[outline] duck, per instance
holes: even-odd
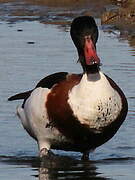
[[[116,133],[124,121],[128,111],[128,105],[126,97],[118,85],[108,76],[101,71],[101,60],[97,54],[96,45],[99,33],[97,25],[94,18],[91,16],[79,16],[72,21],[70,31],[71,38],[78,52],[78,61],[81,65],[83,70],[80,74],[64,72],[56,72],[53,74],[47,76],[38,82],[35,88],[32,89],[25,92],[14,95],[7,99],[10,101],[23,99],[23,104],[17,107],[17,114],[20,119],[23,126],[30,136],[36,140],[38,145],[40,158],[50,156],[52,154],[52,149],[68,151],[73,151],[82,153],[82,159],[89,159],[89,153],[110,140]]]

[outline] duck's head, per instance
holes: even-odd
[[[78,51],[79,58],[79,62],[80,62],[83,68],[84,72],[90,73],[88,72],[94,73],[98,71],[99,71],[100,61],[99,57],[97,56],[96,49],[96,44],[98,37],[98,30],[97,26],[93,17],[89,16],[81,16],[74,19],[71,25],[71,31],[70,29],[71,37]]]

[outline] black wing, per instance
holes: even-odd
[[[30,95],[33,90],[29,90],[31,91],[22,92],[24,93],[19,93],[8,98],[8,101],[10,101],[22,99],[27,99]]]
[[[65,80],[67,75],[69,74],[66,72],[57,72],[59,73],[55,73],[50,75],[46,77],[40,81],[39,82],[36,86],[36,88],[39,87],[51,89],[53,85],[54,85],[60,82],[61,81]]]
[[[39,87],[46,88],[50,89],[52,86],[58,83],[63,80],[65,80],[68,73],[66,72],[57,72],[59,73],[55,73],[48,76],[39,81],[39,82],[33,90],[32,88],[32,90],[17,94],[8,98],[8,101],[18,100],[20,99],[24,99],[24,103],[30,95],[34,89]]]

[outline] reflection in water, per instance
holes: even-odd
[[[32,173],[35,178],[32,178],[32,180],[59,180],[66,179],[73,180],[71,179],[78,180],[112,180],[117,177],[118,177],[122,180],[127,180],[127,176],[130,180],[134,180],[134,174],[133,174],[135,158],[133,157],[117,158],[113,158],[103,159],[96,161],[83,161],[72,157],[73,158],[66,156],[56,155],[50,159],[45,157],[44,161],[40,161],[40,159],[35,157],[31,157],[25,156],[21,157],[9,156],[0,156],[0,166],[2,164],[1,163],[7,165],[6,174],[10,173],[10,170],[8,173],[8,165],[12,166],[12,172],[14,166],[16,175],[14,175],[14,177],[18,177],[18,174],[19,168],[22,173],[21,179],[30,179],[30,177],[28,178],[24,177],[23,174],[25,174],[26,170],[30,171],[31,168],[32,172]],[[131,173],[129,176],[130,170],[126,168],[128,167],[129,164],[131,171],[132,175]],[[109,170],[109,174],[107,175],[108,170]],[[102,174],[100,173],[101,171],[102,169]],[[9,175],[8,178],[9,180]],[[111,176],[112,178],[109,177]],[[123,177],[122,179],[120,178]],[[15,179],[18,180],[17,178]],[[128,176],[127,175],[128,172]]]
[[[102,173],[101,175],[99,172],[99,168],[98,170],[97,165],[102,166],[110,165],[110,168],[115,165],[116,165],[116,168],[121,167],[119,165],[125,164],[126,165],[127,163],[132,164],[135,160],[135,158],[129,158],[131,157],[123,158],[116,158],[104,159],[96,161],[82,161],[67,157],[58,156],[54,158],[56,159],[50,160],[45,160],[45,161],[40,163],[39,172],[39,180],[51,180],[64,179],[85,180],[89,179],[96,180],[110,180],[114,178],[105,177]],[[122,176],[122,175],[118,170],[118,176]],[[117,166],[117,164],[119,164],[118,167]],[[134,177],[130,176],[132,177],[130,180]],[[107,167],[106,171],[108,169]],[[113,173],[113,168],[112,171]]]
[[[135,56],[135,36],[132,36],[128,38],[129,45],[132,47],[132,50],[129,51],[132,56]],[[135,62],[131,65],[134,65],[131,67],[134,67],[134,72],[135,70]]]
[[[39,180],[52,180],[61,179],[62,177],[65,179],[88,179],[92,177],[95,179],[98,173],[96,172],[96,168],[93,164],[89,162],[85,163],[77,161],[67,157],[57,157],[55,160],[51,161],[47,161],[41,162],[41,166],[39,169]],[[100,180],[100,177],[99,178]]]
[[[32,178],[32,180],[59,180],[66,179],[73,180],[71,179],[78,180],[112,180],[116,177],[123,177],[122,180],[125,176],[127,180],[127,178],[126,174],[130,172],[128,168],[127,170],[126,167],[129,164],[133,173],[135,157],[115,158],[103,159],[96,161],[82,161],[72,157],[73,158],[66,156],[56,155],[50,159],[48,158],[44,159],[44,161],[40,161],[38,158],[34,157],[30,157],[26,156],[22,157],[4,156],[0,156],[0,165],[1,163],[12,166],[11,165],[15,167],[15,173],[19,172],[19,167],[22,174],[26,174],[24,173],[28,168],[29,172],[31,168],[32,172],[32,173],[35,178]],[[134,180],[134,174],[132,174],[127,176],[132,178],[130,180]],[[25,179],[23,180],[30,179],[25,177],[25,178],[22,175],[20,179]],[[108,170],[111,172],[107,175],[104,174],[107,174]],[[6,173],[8,174],[8,169],[7,167]],[[102,168],[102,174],[100,173]],[[111,176],[113,178],[110,178],[110,174]],[[13,172],[13,167],[12,170]]]
[[[130,45],[130,46],[135,48],[135,36],[131,35],[133,36],[129,36],[128,40]]]
[[[25,165],[32,167],[33,170],[35,175],[33,175],[39,179],[37,180],[52,180],[63,179],[85,180],[89,179],[96,180],[106,180],[111,178],[109,178],[101,177],[103,176],[99,173],[97,168],[94,162],[92,161],[86,161],[76,160],[76,159],[65,156],[54,155],[53,159],[47,159],[49,158],[43,159],[45,160],[41,162],[39,159],[32,157],[24,157],[20,158],[14,157],[0,157],[0,161],[4,163],[9,164],[16,165],[22,167]]]

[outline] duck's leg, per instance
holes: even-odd
[[[85,153],[84,151],[81,159],[84,160],[89,160],[89,155],[90,151],[85,151]]]
[[[48,158],[53,156],[54,155],[51,150],[49,150],[46,148],[42,148],[39,153],[39,157],[42,159],[43,158],[48,157]]]
[[[48,155],[48,151],[50,151],[46,148],[42,148],[39,153],[39,157],[42,158]]]
[[[39,150],[39,156],[41,159],[44,158],[49,158],[53,156],[54,155],[51,151],[50,149],[50,145],[49,142],[45,141],[46,140],[42,141],[39,140],[38,142]]]

